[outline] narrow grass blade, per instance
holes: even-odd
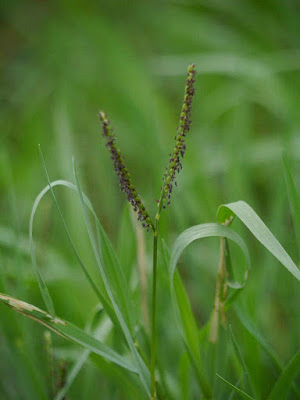
[[[277,371],[282,371],[282,364],[274,350],[273,350],[269,344],[257,329],[252,321],[246,311],[242,309],[236,304],[234,306],[235,313],[238,319],[247,331],[258,343],[263,349],[269,357]]]
[[[115,393],[120,393],[120,397],[117,398],[123,398],[125,395],[127,400],[149,400],[148,394],[146,394],[144,389],[137,375],[132,374],[128,373],[115,364],[109,363],[111,364],[106,363],[102,358],[94,354],[90,354],[90,359],[103,377],[105,377],[109,382],[113,384],[117,391],[114,392],[115,396],[113,398],[118,395]],[[102,400],[103,396],[100,396],[101,400]],[[163,398],[160,400],[164,400]]]
[[[47,286],[40,272],[37,262],[35,254],[33,238],[33,224],[36,211],[40,201],[40,194],[36,199],[32,208],[29,225],[29,233],[30,245],[31,257],[34,270],[43,299],[46,307],[49,313],[53,316],[55,316],[55,310],[53,302]]]
[[[132,275],[132,272],[135,264],[136,256],[136,236],[135,232],[134,225],[136,219],[135,214],[133,218],[132,213],[133,213],[131,204],[126,203],[122,212],[119,223],[120,229],[119,227],[117,246],[117,252],[119,261],[123,268],[125,277],[129,281]]]
[[[182,335],[192,362],[198,377],[199,383],[204,393],[207,397],[211,396],[211,390],[204,372],[200,355],[198,331],[197,325],[194,318],[189,300],[176,268],[177,263],[181,254],[189,244],[198,239],[210,237],[224,237],[233,240],[242,250],[245,256],[246,261],[245,276],[245,281],[247,277],[247,272],[250,265],[250,261],[248,251],[246,245],[239,235],[229,228],[221,225],[212,223],[213,224],[204,224],[195,226],[184,231],[176,240],[173,247],[169,267],[169,275],[173,306],[175,311],[179,329]],[[238,283],[232,286],[236,288],[240,288],[244,285],[244,281],[242,284]]]
[[[131,352],[135,360],[139,375],[144,387],[148,394],[150,394],[150,376],[149,371],[139,354],[135,346],[130,327],[134,310],[130,303],[131,298],[129,288],[112,247],[98,219],[96,219],[101,248],[99,253],[97,246],[97,242],[93,232],[91,224],[88,216],[75,165],[73,159],[73,169],[83,214],[96,260],[107,292]]]
[[[103,295],[98,289],[86,268],[79,254],[73,241],[65,220],[62,213],[55,195],[49,176],[45,161],[40,147],[39,145],[39,150],[40,156],[45,173],[52,196],[56,207],[62,222],[64,228],[72,248],[81,267],[84,274],[99,300],[104,305],[108,308],[109,306],[107,299],[107,295]],[[43,198],[41,196],[40,200]]]
[[[39,205],[41,201],[48,191],[51,191],[53,197],[61,218],[69,240],[70,240],[72,248],[79,263],[87,279],[95,292],[101,303],[105,308],[111,319],[118,325],[113,309],[107,294],[104,286],[97,288],[89,274],[74,244],[60,208],[53,190],[54,186],[61,186],[66,187],[72,190],[77,193],[77,189],[75,185],[67,181],[61,180],[56,180],[58,181],[49,182],[49,185],[44,188],[39,194],[36,198],[32,210],[30,221],[30,242],[31,254],[35,271],[39,284],[42,295],[44,293],[41,288],[45,286],[47,288],[43,278],[39,270],[37,265],[34,247],[33,238],[33,224],[36,212]],[[87,197],[84,194],[84,200],[88,206],[91,211],[94,212],[93,208]],[[48,311],[51,313],[46,303],[45,303]],[[42,280],[40,284],[39,278]]]
[[[87,212],[76,169],[74,163],[74,174],[80,201],[86,225],[95,256],[105,287],[106,291],[111,302],[113,305],[113,299],[118,299],[118,306],[122,315],[122,318],[128,327],[132,336],[134,334],[135,314],[135,309],[131,293],[123,272],[112,246],[108,238],[97,217],[94,218],[97,226],[98,240],[96,240]],[[99,243],[100,248],[98,251],[97,243]]]
[[[92,351],[85,349],[80,355],[75,363],[72,367],[67,376],[66,381],[63,387],[59,391],[56,395],[54,400],[63,400],[66,394],[72,385],[74,381],[79,373],[81,369],[87,361]],[[101,320],[96,329],[94,329],[93,336],[97,339],[105,339],[111,330],[112,324],[110,320],[105,316],[105,318]],[[89,327],[85,330],[89,333]],[[96,317],[95,313],[92,318]],[[89,324],[92,325],[93,321]],[[96,314],[99,312],[96,310]]]
[[[191,379],[190,360],[188,354],[185,352],[182,356],[179,362],[179,372],[178,370],[179,379],[180,395],[180,399],[185,400],[189,400],[191,397]]]
[[[296,239],[297,239],[298,255],[300,258],[300,199],[291,171],[287,154],[283,151],[282,156],[284,171],[285,178],[289,201],[292,214],[295,233]]]
[[[293,382],[300,370],[300,351],[298,351],[289,362],[278,379],[273,388],[269,396],[268,395],[268,400],[286,399],[288,394],[292,387]]]
[[[293,276],[300,281],[300,271],[287,253],[263,222],[251,207],[246,203],[242,201],[238,201],[233,203],[223,205],[219,207],[217,215],[218,222],[221,223],[232,220],[235,215],[240,219],[257,239],[259,241],[272,253]]]
[[[244,377],[246,377],[252,392],[252,394],[254,394],[254,390],[248,370],[241,351],[233,333],[231,324],[229,327],[229,329],[230,335],[234,350],[238,360],[239,360],[240,365],[241,365],[244,372]]]
[[[246,393],[238,388],[234,385],[229,382],[224,378],[218,374],[216,374],[218,378],[219,378],[230,387],[237,393],[242,397],[249,400],[256,400],[250,396]]]
[[[278,356],[275,352],[270,345],[262,335],[255,327],[253,322],[249,316],[246,311],[236,304],[234,306],[234,310],[237,317],[240,322],[244,327],[248,333],[252,336],[262,348],[268,356],[274,367],[279,373],[283,371],[282,363]],[[300,397],[300,390],[293,383],[292,388],[296,396]]]
[[[0,302],[6,305],[16,311],[26,316],[43,325],[67,339],[78,344],[95,353],[101,356],[108,361],[110,361],[132,372],[137,373],[137,369],[133,366],[131,362],[120,355],[81,329],[69,322],[53,316],[31,304],[25,302],[7,295],[0,293]]]

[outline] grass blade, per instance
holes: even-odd
[[[67,339],[78,344],[95,353],[101,356],[108,361],[110,361],[132,372],[137,373],[136,369],[129,360],[126,359],[92,336],[71,323],[53,316],[31,304],[25,302],[7,295],[0,293],[0,302],[1,302],[14,310],[26,316],[43,325]]]
[[[32,262],[34,270],[38,283],[44,302],[47,309],[49,313],[53,316],[55,316],[55,310],[53,302],[47,286],[40,272],[37,262],[35,254],[33,236],[33,224],[35,215],[39,204],[42,197],[41,193],[37,197],[33,205],[30,217],[29,227],[29,231],[30,249]]]
[[[293,381],[297,375],[300,370],[300,351],[298,351],[289,362],[278,379],[273,388],[269,396],[268,395],[268,400],[286,399],[289,392],[292,386]]]
[[[181,357],[179,363],[178,379],[179,383],[180,391],[180,399],[185,400],[189,400],[191,397],[191,377],[190,364],[190,360],[188,355],[185,351]]]
[[[97,288],[94,283],[87,270],[80,256],[72,239],[64,218],[61,210],[57,201],[53,188],[57,186],[62,186],[72,190],[77,193],[77,189],[75,185],[67,181],[63,180],[56,180],[58,181],[49,182],[49,185],[44,188],[39,194],[36,198],[32,211],[30,222],[30,244],[31,252],[35,273],[37,277],[39,283],[40,283],[39,278],[41,279],[40,289],[43,295],[45,291],[42,291],[43,285],[47,288],[43,278],[38,268],[36,261],[35,252],[33,242],[33,224],[35,216],[36,211],[41,201],[48,191],[51,191],[56,205],[59,211],[59,214],[61,218],[69,240],[70,240],[72,248],[79,263],[85,275],[103,306],[104,306],[106,311],[115,324],[118,326],[118,322],[104,286]],[[88,207],[91,211],[96,218],[96,216],[92,206],[88,198],[83,194],[84,200]],[[52,314],[49,309],[46,305],[48,311]]]
[[[99,300],[104,305],[108,308],[109,306],[107,299],[107,295],[102,295],[101,291],[97,288],[86,268],[79,254],[73,241],[65,220],[62,213],[55,195],[49,176],[45,161],[40,147],[39,145],[39,150],[40,156],[45,173],[53,200],[57,209],[65,230],[68,238],[70,242],[72,248],[81,267],[84,274]],[[43,198],[41,196],[40,200]]]
[[[284,171],[285,178],[289,201],[293,219],[295,234],[297,241],[298,252],[298,256],[300,256],[300,201],[299,194],[296,187],[291,171],[288,158],[286,152],[282,152],[282,156]]]
[[[94,213],[95,221],[97,226],[98,240],[96,240],[87,212],[76,169],[74,163],[74,174],[81,205],[85,221],[92,246],[99,269],[109,298],[112,304],[118,299],[118,308],[122,314],[122,318],[130,331],[131,337],[134,333],[135,315],[135,309],[129,287],[128,283],[125,278],[124,274],[111,244],[107,236],[98,219]],[[100,251],[98,250],[97,243],[99,243]],[[116,307],[113,306],[115,313],[116,311]]]
[[[250,396],[246,393],[241,390],[234,385],[229,382],[224,378],[218,374],[216,374],[218,378],[219,378],[231,388],[242,397],[249,400],[256,400]]]
[[[169,275],[173,306],[174,308],[179,328],[196,371],[200,385],[204,393],[207,397],[211,396],[211,390],[204,372],[200,356],[200,352],[198,336],[198,329],[192,311],[190,303],[176,267],[178,261],[181,254],[189,244],[198,239],[210,237],[224,237],[233,240],[242,250],[245,256],[246,261],[245,276],[245,281],[247,276],[247,272],[250,265],[250,261],[248,251],[246,245],[239,235],[229,228],[215,223],[210,224],[204,224],[195,226],[184,231],[176,240],[172,250],[169,268]],[[240,288],[245,284],[236,283],[233,287]]]
[[[263,348],[266,353],[270,358],[272,360],[273,364],[277,370],[278,371],[282,371],[282,364],[277,355],[274,351],[269,344],[257,329],[255,328],[253,323],[246,311],[241,309],[236,303],[234,307],[234,308],[236,316],[240,322],[251,336],[256,340],[259,345]]]
[[[79,373],[81,369],[88,359],[92,351],[85,349],[80,355],[76,362],[71,369],[68,374],[65,384],[59,391],[56,395],[54,400],[63,400],[66,394],[70,388]],[[112,324],[110,320],[106,316],[100,322],[94,331],[93,335],[96,339],[105,338],[111,330]],[[96,310],[96,314],[99,312]],[[90,329],[87,329],[88,333]],[[94,315],[93,317],[93,318],[97,315]]]
[[[240,364],[241,365],[244,372],[244,376],[246,377],[252,392],[252,394],[254,393],[254,389],[252,383],[251,378],[250,376],[245,362],[241,351],[239,346],[236,340],[232,330],[232,326],[230,324],[229,326],[229,330],[232,343],[235,353]]]
[[[88,216],[74,161],[73,159],[73,169],[83,214],[95,256],[106,290],[122,329],[128,345],[135,360],[139,375],[144,387],[148,394],[150,394],[150,376],[149,371],[139,354],[134,344],[133,338],[130,329],[131,312],[133,308],[129,306],[130,296],[126,297],[129,292],[128,286],[111,245],[98,219],[96,220],[101,246],[101,252],[98,251],[96,239],[93,233],[91,224]]]
[[[217,217],[219,223],[223,223],[226,221],[232,220],[235,215],[239,218],[257,239],[259,241],[269,250],[294,277],[300,281],[300,271],[287,253],[253,209],[246,203],[242,201],[237,201],[237,202],[226,204],[219,207]]]

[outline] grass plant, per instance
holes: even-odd
[[[267,251],[277,260],[296,281],[300,281],[300,271],[286,251],[257,214],[246,202],[240,201],[221,205],[217,211],[217,221],[193,226],[183,231],[176,239],[170,251],[161,238],[160,223],[162,210],[170,204],[186,151],[186,142],[191,123],[192,100],[195,94],[195,65],[191,64],[188,69],[182,108],[173,151],[164,175],[155,217],[152,219],[134,185],[123,156],[116,144],[116,138],[106,113],[100,112],[102,132],[117,175],[120,187],[137,216],[137,220],[152,238],[152,285],[150,306],[151,322],[150,333],[147,324],[149,317],[145,298],[136,304],[136,294],[128,280],[137,274],[132,268],[126,278],[126,271],[121,265],[110,241],[98,218],[95,210],[87,196],[83,193],[74,159],[73,172],[75,184],[63,180],[51,181],[41,149],[40,154],[47,181],[47,185],[36,198],[30,220],[30,252],[35,274],[47,311],[4,293],[0,293],[0,302],[17,312],[33,320],[66,339],[85,348],[80,355],[76,355],[73,367],[66,373],[65,362],[58,362],[53,351],[52,337],[47,331],[45,335],[49,383],[41,396],[58,399],[66,398],[75,378],[89,357],[103,373],[111,371],[112,375],[120,379],[119,383],[124,389],[126,398],[141,398],[155,400],[202,398],[208,400],[242,397],[248,399],[268,399],[299,398],[299,388],[295,379],[300,368],[300,359],[298,351],[284,367],[277,355],[254,326],[243,303],[238,301],[247,284],[250,267],[250,253],[242,235],[232,228],[233,220],[238,219]],[[85,330],[57,315],[51,293],[38,265],[33,238],[33,226],[37,210],[47,191],[51,194],[69,243],[84,274],[99,303]],[[211,237],[218,237],[220,241],[219,262],[214,300],[207,324],[200,329],[178,268],[178,263],[183,252],[193,241]],[[84,262],[74,241],[54,190],[55,187],[65,187],[77,194],[95,263],[94,271]],[[168,340],[162,339],[158,350],[157,310],[161,307],[156,291],[165,278],[170,291],[167,309],[170,315],[162,318],[173,320],[180,340],[172,336],[176,344],[171,351],[177,351],[177,368],[181,370],[180,381],[176,377],[176,370],[160,349],[169,345]],[[255,375],[234,333],[236,323],[253,342],[253,348],[265,353],[269,361],[256,359],[255,363],[273,376],[267,392],[257,384]],[[283,155],[283,162],[287,188],[296,232],[299,224],[298,195],[286,154]],[[236,254],[229,242],[235,243],[242,256],[236,263]],[[145,290],[145,285],[138,281],[135,290]]]
[[[149,400],[153,386],[159,400],[196,400],[206,398],[218,400],[256,399],[299,400],[299,379],[300,295],[298,274],[300,251],[299,171],[300,9],[298,0],[272,1],[245,0],[211,1],[196,0],[138,1],[47,1],[1,1],[0,131],[0,287],[0,400],[97,400]],[[162,172],[168,172],[181,107],[186,68],[190,61],[196,64],[191,131],[185,138],[187,149],[181,173],[174,179],[171,199],[167,190],[159,222],[157,246],[155,334],[155,352],[151,351],[153,262],[153,231],[141,203],[155,227],[158,201],[166,181],[162,181]],[[127,157],[120,160],[126,167],[137,196],[135,212],[126,192],[121,194],[97,116],[100,106],[109,116],[115,146]],[[155,359],[151,382],[151,352]],[[39,158],[38,143],[44,151]]]

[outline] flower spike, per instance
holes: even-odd
[[[160,200],[158,202],[158,208],[157,219],[159,219],[161,209],[169,205],[173,189],[173,184],[177,187],[177,183],[175,180],[176,175],[182,170],[182,160],[184,157],[186,149],[186,145],[185,138],[190,129],[191,121],[192,100],[195,92],[194,85],[196,72],[195,69],[195,64],[191,64],[188,68],[187,77],[184,96],[182,110],[180,116],[179,124],[175,138],[175,146],[173,152],[170,156],[169,163],[164,174],[163,183],[161,190]]]
[[[110,152],[116,174],[117,174],[121,191],[125,192],[127,199],[131,204],[134,210],[138,215],[138,219],[142,224],[143,227],[148,229],[153,229],[153,225],[150,218],[148,213],[145,208],[142,202],[140,197],[137,192],[132,183],[130,174],[125,164],[124,159],[120,151],[115,144],[116,138],[110,125],[110,121],[108,119],[106,114],[102,110],[99,114],[100,121],[102,126],[102,133],[106,141],[106,146]]]

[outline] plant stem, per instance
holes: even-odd
[[[135,226],[136,226],[137,251],[138,268],[141,291],[141,306],[143,321],[144,319],[145,330],[148,336],[150,334],[150,330],[149,313],[147,297],[147,280],[146,261],[146,257],[145,242],[143,230],[141,226],[136,222]]]
[[[152,317],[151,340],[151,400],[156,400],[155,375],[155,369],[156,347],[156,284],[157,262],[157,253],[158,233],[159,213],[156,218],[155,228],[153,232],[153,267],[152,290]]]

